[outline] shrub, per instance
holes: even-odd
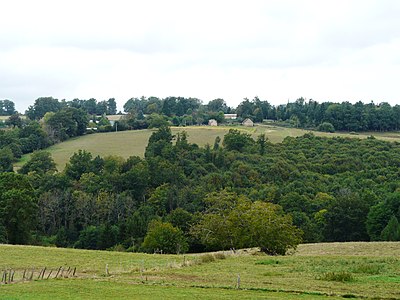
[[[324,122],[322,123],[318,126],[318,130],[320,131],[333,133],[334,131],[335,133],[335,130],[334,126],[330,123],[328,122]]]
[[[188,244],[185,237],[183,233],[180,229],[175,227],[171,224],[167,222],[162,222],[158,220],[153,220],[149,225],[149,229],[142,245],[142,249],[146,252],[151,253],[160,250],[164,253],[185,253],[188,249]]]
[[[224,253],[220,252],[214,254],[215,259],[226,259],[226,255]]]
[[[127,251],[123,245],[121,244],[117,244],[112,247],[107,249],[107,251],[125,252]]]
[[[214,256],[211,254],[204,254],[206,255],[201,255],[199,258],[201,263],[207,263],[214,262],[216,260]]]

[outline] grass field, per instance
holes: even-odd
[[[321,299],[342,297],[388,299],[400,299],[400,242],[380,243],[337,243],[300,245],[297,252],[292,255],[271,257],[253,251],[212,255],[208,254],[172,255],[157,255],[50,248],[27,246],[0,245],[0,270],[13,268],[16,272],[16,280],[20,281],[23,269],[35,267],[37,274],[42,267],[54,270],[61,266],[77,267],[77,277],[71,278],[34,280],[0,285],[0,299],[7,299],[171,299]],[[104,272],[107,264],[109,269],[109,276]],[[236,289],[240,273],[240,289]]]
[[[0,121],[3,121],[8,120],[10,116],[0,116]],[[23,119],[26,119],[26,116],[22,116],[24,115],[20,116],[22,115],[19,116]]]
[[[128,131],[92,134],[68,140],[68,141],[55,145],[47,149],[52,155],[57,165],[58,170],[63,170],[70,157],[80,149],[90,151],[94,156],[99,155],[103,157],[109,155],[115,155],[127,158],[134,155],[143,157],[150,136],[153,130],[138,130],[134,131]],[[217,136],[222,138],[231,128],[235,128],[251,134],[255,138],[260,134],[265,133],[269,140],[275,143],[280,142],[286,137],[290,136],[294,137],[303,135],[309,131],[299,129],[278,127],[267,125],[261,125],[253,127],[245,127],[241,126],[229,127],[225,126],[211,127],[207,126],[175,127],[171,128],[174,134],[185,130],[188,134],[190,142],[203,146],[208,143],[212,146]],[[337,136],[359,138],[364,138],[373,135],[380,139],[391,141],[400,141],[400,132],[380,133],[365,133],[354,135],[347,133],[334,133],[312,132],[318,136],[323,136],[332,137]],[[29,154],[23,156],[21,160],[16,164],[16,168],[22,166],[29,158]]]

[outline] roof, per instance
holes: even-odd
[[[127,115],[106,115],[106,118],[110,121],[118,121],[125,116]]]

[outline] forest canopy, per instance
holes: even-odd
[[[213,146],[200,147],[189,142],[185,131],[174,136],[168,127],[162,126],[151,135],[144,158],[94,157],[88,152],[80,150],[73,155],[63,172],[55,172],[54,163],[48,154],[37,152],[18,175],[4,170],[0,177],[0,240],[10,243],[24,243],[95,249],[124,249],[130,251],[197,252],[201,251],[256,246],[271,254],[282,254],[295,247],[299,242],[399,240],[400,196],[400,144],[381,141],[372,137],[363,140],[355,138],[319,138],[310,133],[296,138],[288,137],[281,143],[273,144],[263,135],[255,139],[236,129],[231,129],[225,136],[223,146],[218,137]],[[26,222],[20,223],[12,221],[19,212]],[[274,228],[266,219],[275,219],[281,226]],[[19,210],[15,212],[13,202],[18,203]]]

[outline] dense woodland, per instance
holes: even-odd
[[[74,154],[63,172],[56,174],[54,163],[47,152],[35,152],[30,161],[18,173],[6,172],[0,174],[1,238],[3,242],[18,243],[54,244],[58,246],[94,249],[107,249],[112,248],[151,252],[158,249],[167,252],[199,251],[263,245],[251,232],[261,232],[263,227],[272,230],[278,223],[280,230],[273,231],[292,235],[285,245],[296,245],[302,236],[303,242],[340,241],[400,240],[400,227],[398,221],[400,214],[400,145],[374,139],[320,138],[310,134],[296,138],[286,138],[282,143],[272,144],[262,135],[255,141],[247,134],[233,129],[226,135],[222,146],[218,138],[213,145],[202,148],[188,142],[185,132],[173,137],[168,127],[162,127],[150,137],[144,160],[134,156],[126,160],[112,156],[101,158],[81,150]],[[266,253],[284,253],[287,249],[275,249],[273,245],[265,245]],[[292,226],[292,221],[302,232]]]
[[[158,128],[149,139],[144,158],[95,157],[84,151],[79,151],[73,155],[63,172],[58,172],[49,153],[39,150],[71,137],[85,134],[94,110],[89,112],[85,101],[60,102],[52,98],[40,98],[27,111],[27,121],[14,113],[7,121],[8,128],[0,131],[0,242],[8,243],[53,245],[91,249],[108,249],[151,252],[160,251],[172,253],[258,246],[269,254],[283,254],[301,242],[391,240],[400,240],[400,144],[381,141],[371,137],[365,140],[341,138],[319,138],[310,133],[298,138],[287,137],[282,143],[273,144],[262,134],[255,141],[251,136],[234,129],[214,143],[203,148],[189,143],[185,131],[173,137],[168,126],[174,119],[180,122],[191,115],[193,123],[202,111],[202,123],[208,117],[234,111],[221,99],[212,100],[205,108],[198,99],[172,98],[167,99],[147,98],[129,100],[124,107],[129,113],[125,125],[139,123]],[[348,122],[370,122],[371,115],[392,122],[390,126],[372,122],[377,131],[395,129],[400,118],[395,115],[399,107],[386,104],[320,104],[310,101],[306,103],[301,99],[282,108],[269,106],[267,101],[243,101],[235,111],[242,118],[256,116],[262,109],[263,119],[278,119],[278,112],[286,111],[285,117],[279,117],[280,121],[296,121],[296,126],[316,126],[318,122],[329,123],[337,129],[344,125],[340,117],[347,108],[357,112],[342,119]],[[13,172],[12,162],[22,154],[33,151],[31,158],[17,173]],[[110,99],[101,103],[104,110],[115,111],[114,100]],[[324,117],[310,117],[317,107]],[[104,128],[113,127],[101,116],[98,122],[104,122]],[[332,120],[325,117],[333,111],[338,112]],[[393,117],[387,119],[383,117],[386,113]]]

